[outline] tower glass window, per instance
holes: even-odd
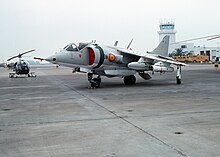
[[[160,26],[160,30],[167,29],[174,29],[174,25],[172,24],[161,24]]]

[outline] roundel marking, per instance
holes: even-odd
[[[109,62],[114,62],[116,60],[116,56],[114,54],[110,53],[109,52],[108,58]]]

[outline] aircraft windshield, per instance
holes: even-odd
[[[82,49],[88,45],[90,43],[82,43],[76,44],[72,43],[68,45],[63,48],[67,51],[78,51]]]
[[[78,51],[77,45],[73,44],[70,44],[66,46],[63,48],[67,51]]]
[[[16,66],[19,67],[28,67],[28,62],[27,62],[23,60],[16,62],[14,65],[15,68]]]

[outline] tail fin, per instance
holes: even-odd
[[[169,41],[169,38],[171,38],[167,35],[166,35],[159,44],[157,48],[156,48],[150,53],[155,54],[156,54],[164,56],[168,56]]]

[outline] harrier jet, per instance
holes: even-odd
[[[124,84],[127,85],[136,84],[136,79],[135,74],[138,73],[143,79],[148,80],[151,78],[149,72],[158,72],[160,73],[171,72],[175,71],[173,67],[171,67],[172,64],[177,66],[177,73],[176,78],[177,84],[181,84],[181,66],[187,65],[176,61],[169,57],[168,56],[169,36],[165,36],[156,48],[152,52],[148,52],[141,55],[130,49],[131,41],[127,48],[121,48],[117,46],[117,40],[114,46],[110,46],[99,44],[93,42],[89,43],[82,43],[76,44],[72,43],[63,48],[60,52],[45,59],[35,57],[35,59],[45,60],[55,64],[57,64],[73,68],[77,72],[87,73],[88,80],[91,84],[91,87],[99,87],[101,83],[101,76],[112,77],[120,77],[124,79]],[[98,77],[93,77],[95,75]]]

